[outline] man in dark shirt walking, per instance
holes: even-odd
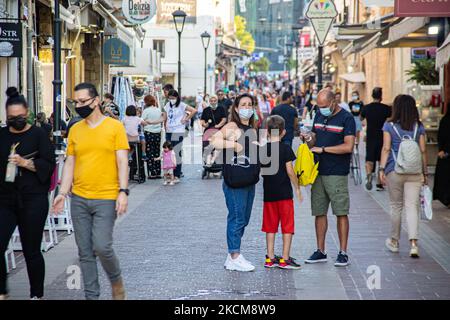
[[[382,129],[385,122],[391,115],[391,109],[388,105],[381,103],[382,99],[382,88],[378,87],[374,87],[372,94],[373,102],[367,105],[362,109],[361,118],[366,120],[367,125],[366,144],[366,171],[367,175],[366,188],[369,192],[372,188],[373,174],[375,170],[376,162],[380,161],[383,142],[383,133]],[[381,191],[384,190],[383,186],[380,181],[379,175],[377,175],[377,190]]]
[[[285,126],[286,134],[281,141],[286,144],[292,147],[292,143],[294,138],[294,133],[298,126],[298,113],[296,108],[292,104],[292,93],[286,90],[282,95],[282,100],[281,104],[277,106],[272,110],[271,115],[278,115],[282,117],[285,121]]]
[[[229,111],[230,106],[231,108],[232,102],[232,101],[226,97],[226,96],[223,90],[219,90],[217,91],[218,101],[218,106],[223,108],[225,110],[228,120]]]

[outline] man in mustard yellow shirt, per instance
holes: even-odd
[[[129,146],[124,126],[117,120],[104,116],[100,110],[101,102],[95,86],[89,83],[80,83],[75,88],[76,112],[84,119],[77,123],[71,128],[68,138],[67,156],[64,167],[60,191],[53,204],[53,212],[57,213],[62,211],[65,199],[72,189],[71,213],[84,283],[85,296],[88,300],[99,299],[100,291],[96,257],[99,257],[102,265],[111,282],[113,299],[118,300],[127,299],[121,274],[119,262],[112,247],[113,239],[113,230],[116,218],[126,212],[128,203],[128,152]]]

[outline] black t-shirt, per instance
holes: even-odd
[[[204,109],[202,114],[201,119],[207,123],[208,123],[208,127],[204,130],[207,130],[213,128],[214,128],[215,125],[219,124],[222,120],[223,119],[227,117],[225,111],[222,107],[219,106],[215,109],[210,108],[212,107],[208,107]],[[211,120],[211,122],[208,121]]]
[[[50,139],[52,131],[52,126],[50,124],[46,123],[41,123],[40,126],[47,134]]]
[[[229,114],[230,108],[233,103],[230,99],[225,98],[221,100],[218,100],[218,106],[223,108],[225,111],[227,116]]]
[[[260,155],[261,167],[261,173],[263,177],[264,197],[264,202],[269,202],[285,200],[293,198],[293,192],[290,179],[287,173],[286,167],[286,163],[296,160],[296,157],[291,147],[283,143],[275,142],[271,143],[267,143],[264,147],[263,145]]]
[[[33,125],[30,129],[22,133],[11,133],[8,127],[2,128],[0,130],[0,196],[5,195],[10,195],[19,192],[23,194],[37,194],[48,193],[50,187],[51,179],[55,165],[55,154],[54,149],[45,131]],[[36,173],[20,167],[14,183],[5,182],[5,177],[11,145],[16,143],[20,143],[16,150],[17,154],[28,159],[33,159],[36,170]]]
[[[379,138],[383,136],[383,132],[382,130],[383,126],[386,121],[391,115],[391,107],[382,103],[374,102],[369,104],[364,107],[361,113],[361,117],[367,121],[367,138]]]
[[[285,121],[285,126],[286,134],[282,140],[284,141],[287,140],[292,140],[294,137],[294,129],[295,131],[294,125],[295,119],[298,118],[298,113],[295,107],[291,107],[293,106],[286,104],[282,104],[278,106],[277,106],[272,110],[271,115],[278,115],[282,117]]]
[[[364,105],[362,101],[357,102],[351,101],[349,104],[350,110],[353,116],[359,116],[361,114],[362,110],[364,107]]]

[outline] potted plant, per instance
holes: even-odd
[[[429,107],[433,95],[440,95],[439,76],[439,72],[435,68],[435,59],[421,59],[413,62],[413,67],[405,73],[410,77],[407,81],[416,82],[419,88],[416,99],[419,105],[423,107]]]

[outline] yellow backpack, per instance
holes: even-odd
[[[316,178],[318,174],[318,168],[319,162],[315,163],[313,154],[305,142],[298,147],[296,156],[298,157],[295,162],[294,171],[298,178],[300,186],[306,186],[314,183]]]

